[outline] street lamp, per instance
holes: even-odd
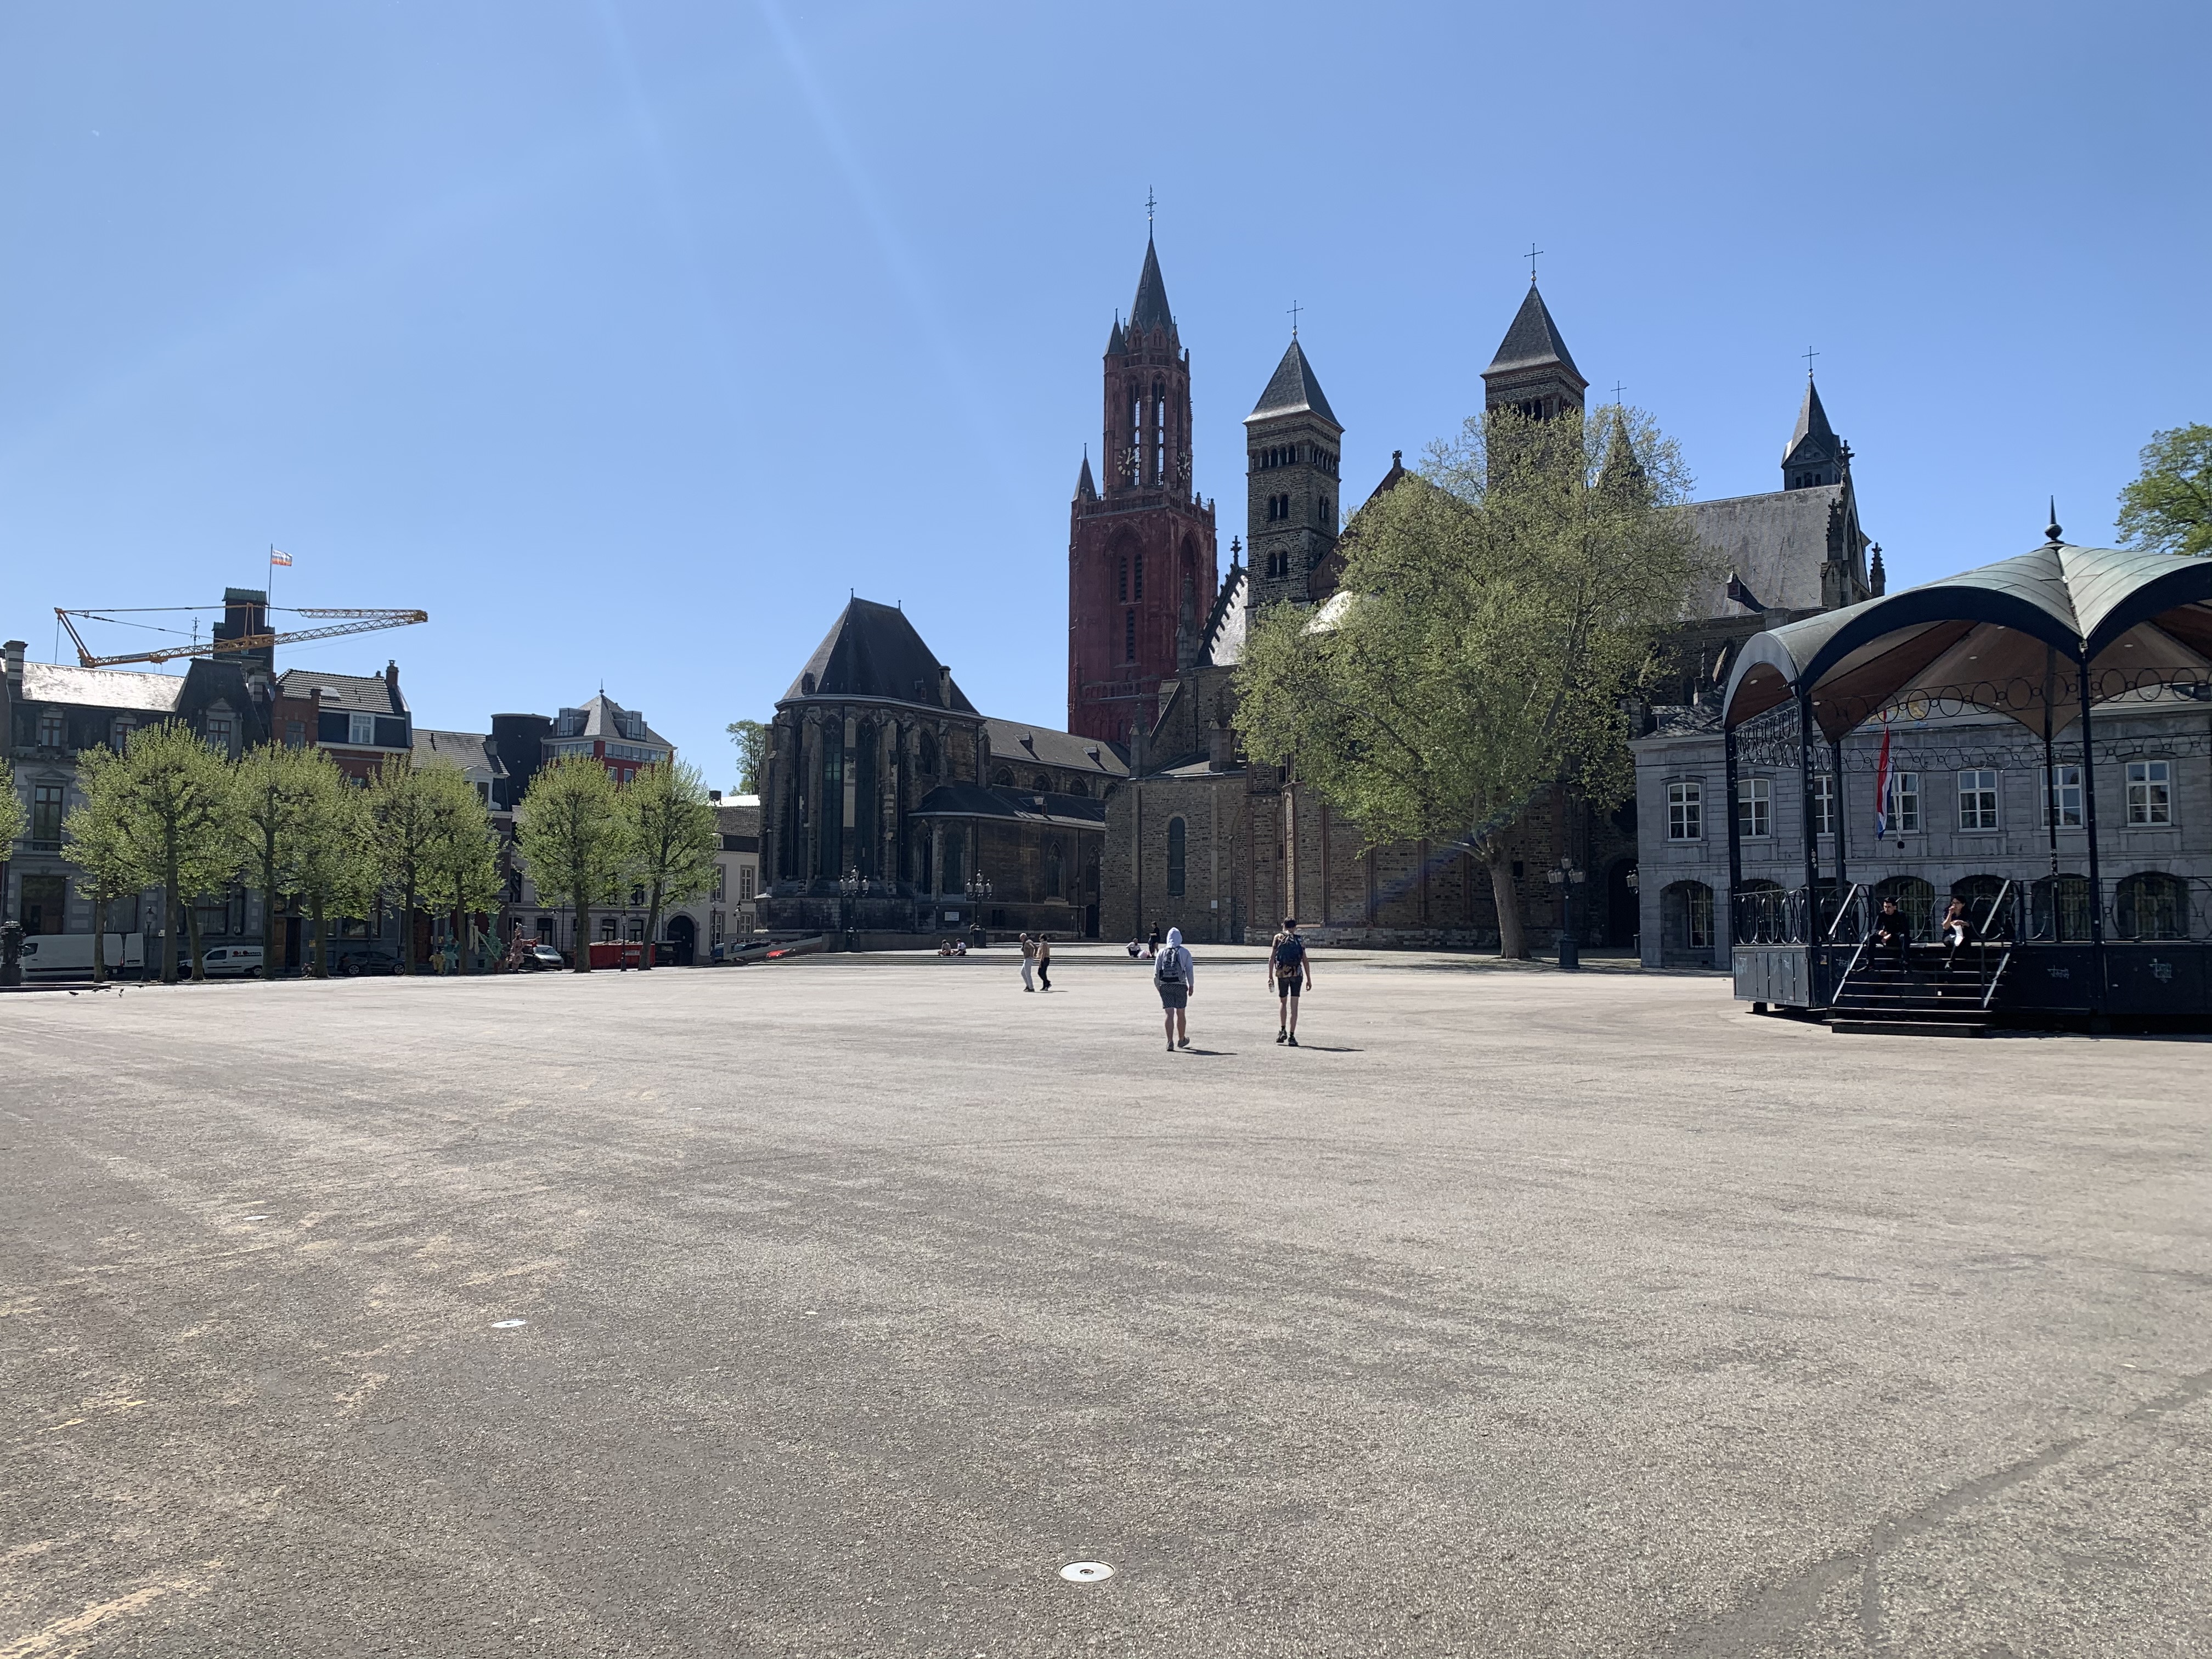
[[[866,897],[870,890],[871,882],[861,875],[856,866],[849,868],[838,880],[838,891],[840,898],[840,931],[845,937],[846,949],[853,950],[853,930],[850,915],[850,903],[855,897]]]
[[[993,896],[993,885],[979,873],[969,878],[964,885],[964,890],[971,908],[970,932],[975,944],[980,948],[988,939],[982,924],[981,907]]]
[[[1573,933],[1571,899],[1573,890],[1586,880],[1586,872],[1573,865],[1571,859],[1564,856],[1547,873],[1547,879],[1561,891],[1561,930],[1559,935],[1559,967],[1564,970],[1577,970],[1579,967],[1578,946]]]

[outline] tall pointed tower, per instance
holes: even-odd
[[[1103,489],[1085,464],[1072,504],[1068,581],[1069,620],[1068,731],[1116,744],[1128,740],[1133,726],[1149,730],[1157,717],[1159,684],[1177,672],[1178,620],[1210,615],[1218,588],[1214,507],[1194,491],[1189,356],[1182,347],[1151,238],[1127,323],[1116,319],[1104,353]]]
[[[1785,491],[1843,483],[1848,469],[1849,448],[1835,434],[1826,414],[1812,377],[1808,374],[1804,398],[1791,439],[1782,462]]]
[[[1253,412],[1245,418],[1248,453],[1248,537],[1254,603],[1263,606],[1287,599],[1303,603],[1312,597],[1311,577],[1337,544],[1340,506],[1339,480],[1341,432],[1295,333]]]
[[[1529,290],[1488,368],[1484,371],[1486,410],[1510,406],[1531,419],[1552,419],[1569,408],[1582,411],[1588,383],[1577,368],[1532,276]]]

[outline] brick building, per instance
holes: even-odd
[[[1218,585],[1214,507],[1194,493],[1189,353],[1182,347],[1153,244],[1149,240],[1138,288],[1127,323],[1116,318],[1103,357],[1103,490],[1097,486],[1086,452],[1071,506],[1069,559],[1068,730],[1092,741],[1121,744],[1158,719],[1160,683],[1194,659],[1201,623],[1216,603]]]

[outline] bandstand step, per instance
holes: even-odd
[[[1985,1022],[1922,1018],[1838,1018],[1832,1016],[1827,1022],[1829,1030],[1840,1034],[1887,1035],[1943,1037],[1980,1037],[1985,1036],[1989,1028]]]

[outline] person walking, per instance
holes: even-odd
[[[1036,974],[1040,990],[1048,993],[1051,988],[1049,980],[1049,967],[1051,957],[1050,943],[1048,935],[1039,933],[1035,941]]]
[[[1294,918],[1286,918],[1272,942],[1268,969],[1279,997],[1279,1044],[1298,1046],[1296,1032],[1301,990],[1311,985],[1310,957]]]
[[[1031,993],[1036,989],[1032,978],[1036,949],[1036,945],[1030,934],[1024,931],[1019,938],[1021,960],[1020,971],[1024,992]]]
[[[1183,945],[1180,928],[1170,928],[1166,942],[1154,957],[1153,981],[1164,1008],[1167,1051],[1190,1048],[1187,1030],[1187,1002],[1194,987],[1194,966],[1191,954]]]
[[[1152,929],[1146,944],[1146,957],[1149,959],[1155,959],[1162,944],[1160,931],[1157,924]]]

